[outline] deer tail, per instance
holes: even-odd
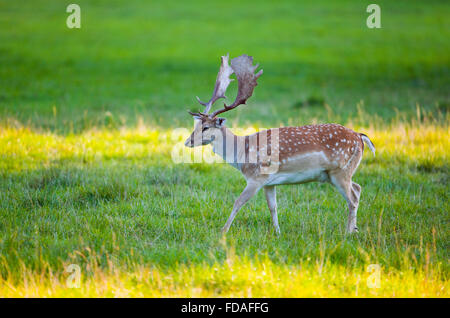
[[[364,143],[366,143],[372,152],[374,156],[376,152],[375,147],[372,142],[367,135],[360,133],[361,139]]]

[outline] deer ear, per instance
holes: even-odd
[[[215,127],[218,128],[222,128],[224,125],[226,121],[226,119],[224,118],[216,118],[215,121]]]
[[[189,114],[192,115],[195,121],[202,120],[202,118],[200,114],[199,113],[195,113],[188,111]]]

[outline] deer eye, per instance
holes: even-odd
[[[208,127],[203,127],[202,132],[206,131],[206,130],[210,128]]]

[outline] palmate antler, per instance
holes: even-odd
[[[253,58],[244,54],[238,57],[234,58],[231,62],[231,67],[236,75],[238,82],[238,92],[235,101],[229,106],[225,105],[222,109],[216,111],[210,115],[213,118],[220,114],[230,110],[242,104],[246,104],[247,99],[251,97],[254,89],[257,85],[257,79],[263,74],[263,70],[261,70],[256,74],[254,74],[255,70],[258,68],[259,64],[253,66]]]
[[[189,113],[194,116],[206,116],[213,118],[220,114],[235,108],[240,105],[246,103],[247,99],[251,97],[254,89],[257,84],[257,80],[262,74],[264,70],[260,70],[257,74],[253,74],[259,65],[259,64],[253,66],[253,58],[245,54],[231,60],[231,68],[228,64],[229,54],[221,58],[222,62],[216,81],[214,91],[212,96],[208,103],[204,103],[197,97],[198,102],[206,107],[204,113]],[[225,103],[223,108],[210,114],[209,112],[214,102],[221,98],[226,98],[225,93],[228,86],[232,80],[228,77],[235,72],[238,82],[238,91],[236,99],[232,104],[228,106]]]
[[[205,106],[205,114],[208,114],[212,106],[218,99],[222,98],[226,98],[225,93],[229,84],[233,79],[228,78],[235,71],[229,66],[228,62],[229,58],[229,54],[226,55],[221,57],[221,66],[219,72],[217,76],[213,94],[211,98],[208,103],[204,103],[200,100],[198,96],[196,97],[199,103]]]

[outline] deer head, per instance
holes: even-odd
[[[228,111],[242,104],[246,104],[247,99],[251,97],[254,89],[257,84],[257,78],[262,75],[263,71],[261,70],[256,74],[254,73],[259,64],[253,66],[253,58],[244,54],[231,60],[231,67],[228,63],[229,55],[221,56],[221,66],[216,81],[213,93],[211,98],[206,104],[197,97],[198,102],[205,107],[204,112],[188,112],[194,117],[195,123],[194,130],[189,138],[186,140],[185,145],[189,147],[193,147],[202,145],[206,145],[212,142],[225,127],[225,123],[226,119],[217,117],[217,115]],[[225,93],[229,84],[233,80],[228,77],[235,72],[238,82],[238,92],[235,101],[228,107],[225,103],[223,108],[211,113],[210,112],[212,106],[219,98],[226,98]]]

